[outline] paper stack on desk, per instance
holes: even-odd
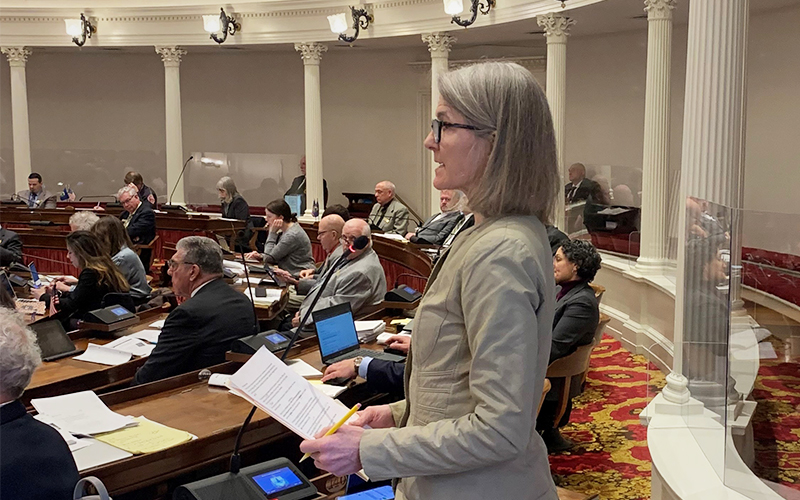
[[[243,292],[249,299],[251,296],[251,291],[253,297],[254,303],[257,305],[269,306],[281,299],[282,291],[281,289],[266,288],[266,297],[260,297],[256,296],[256,288],[251,286],[251,290],[246,288]]]
[[[320,392],[301,376],[288,367],[266,348],[262,347],[231,377],[230,384],[231,391],[266,412],[289,429],[305,439],[312,439],[321,430],[337,423],[348,413],[348,409],[340,402]]]
[[[107,365],[113,366],[121,364],[130,360],[132,356],[131,353],[117,350],[113,348],[109,348],[97,344],[89,343],[84,353],[73,358],[76,360]]]
[[[94,435],[112,431],[139,424],[134,418],[123,416],[111,411],[99,398],[93,391],[83,391],[75,393],[47,398],[32,399],[31,404],[41,416],[43,420],[73,434]]]
[[[143,340],[152,344],[157,344],[159,336],[161,332],[160,330],[150,329],[146,329],[130,334],[129,337],[133,337],[138,339]]]
[[[142,340],[135,336],[131,335],[121,337],[103,346],[105,348],[110,349],[114,349],[118,351],[129,353],[136,356],[149,356],[155,347],[155,345]]]
[[[377,338],[379,334],[385,330],[385,322],[381,320],[372,320],[368,321],[355,321],[355,326],[357,331],[359,342],[364,343],[371,342]]]
[[[192,434],[163,425],[141,416],[135,419],[139,425],[95,436],[97,440],[133,454],[140,454],[157,452],[198,438]]]

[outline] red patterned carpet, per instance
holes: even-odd
[[[602,343],[593,351],[585,391],[574,400],[570,423],[562,429],[563,435],[574,442],[575,446],[568,452],[550,455],[551,470],[557,485],[575,491],[587,494],[598,494],[602,500],[645,500],[650,498],[651,461],[646,440],[646,427],[640,424],[639,415],[649,401],[664,385],[664,375],[642,356],[632,354],[621,346],[620,342],[605,334]]]

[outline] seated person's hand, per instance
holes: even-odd
[[[69,292],[71,287],[70,285],[64,282],[58,281],[53,285],[57,291],[64,292]]]
[[[324,382],[331,379],[342,378],[352,379],[356,377],[355,365],[352,359],[340,361],[327,367],[321,380]]]
[[[299,277],[302,279],[307,279],[311,277],[316,271],[316,269],[304,269],[299,272]]]
[[[99,204],[93,207],[92,208],[93,211],[105,211],[105,208],[101,206]]]
[[[409,232],[405,235],[405,239],[407,240],[410,240],[415,234],[414,232]]]
[[[277,276],[281,277],[284,280],[291,284],[295,284],[298,282],[297,281],[289,272],[284,270],[280,268],[275,267],[273,270]]]
[[[300,312],[298,311],[292,319],[292,327],[296,328],[297,327],[299,326],[300,322]]]
[[[39,299],[49,291],[49,287],[41,287],[37,288],[31,288],[30,291],[31,294],[35,299]]]
[[[269,227],[269,232],[272,233],[276,233],[283,228],[283,222],[282,218],[277,218],[271,222],[268,227]]]
[[[386,344],[389,348],[398,350],[403,352],[407,354],[409,350],[411,343],[411,336],[401,335],[393,335],[386,340]]]
[[[58,283],[59,282],[64,283],[68,285],[74,285],[78,283],[78,279],[71,276],[59,276],[54,279],[54,281]]]
[[[245,260],[255,260],[260,261],[262,260],[261,255],[260,253],[256,251],[251,251],[253,252],[249,252],[244,255]]]

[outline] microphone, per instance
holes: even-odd
[[[299,334],[305,326],[317,302],[337,268],[355,251],[362,250],[368,246],[370,239],[366,236],[359,236],[348,248],[344,250],[343,254],[329,270],[324,277],[324,279],[306,313],[293,334],[280,359],[284,362],[290,350],[297,340]],[[238,474],[241,466],[239,451],[242,436],[246,427],[248,426],[257,408],[253,406],[241,427],[237,436],[230,462],[230,474]]]
[[[163,205],[161,208],[165,210],[175,210],[188,211],[185,207],[181,206],[177,206],[172,204],[172,198],[179,184],[183,174],[189,162],[194,158],[191,154],[184,164],[177,180],[169,197],[167,205]]]
[[[248,289],[250,297],[253,310],[254,318],[254,329],[253,333],[258,335],[260,327],[257,316],[257,312],[254,299],[253,292],[251,287],[247,263],[245,259],[244,252],[240,252],[241,259],[244,269],[245,275],[246,285]],[[231,223],[232,232],[236,229],[233,223]],[[235,242],[234,244],[234,256],[235,254]]]

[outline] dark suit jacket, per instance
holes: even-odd
[[[403,394],[404,386],[405,362],[396,362],[372,358],[367,368],[367,387],[372,391],[378,393]]]
[[[567,183],[564,188],[565,201],[566,199],[568,203],[575,203],[586,200],[591,196],[596,203],[604,203],[604,198],[601,194],[601,189],[599,184],[592,180],[585,178],[584,177],[570,201],[567,197],[572,187],[572,183]]]
[[[17,233],[6,229],[0,229],[0,266],[7,266],[14,262],[22,262],[23,245]]]
[[[236,237],[236,244],[239,248],[235,251],[240,251],[241,249],[250,250],[249,241],[252,235],[252,225],[250,221],[250,216],[249,205],[242,196],[238,195],[232,199],[230,203],[222,202],[221,207],[222,216],[226,218],[247,221],[247,227]]]
[[[252,304],[244,294],[233,289],[221,278],[209,282],[192,297],[168,314],[155,348],[144,365],[137,371],[133,385],[151,382],[224,362],[226,352],[234,340],[254,333],[254,314]]]
[[[574,352],[579,346],[591,344],[599,321],[599,307],[594,291],[587,282],[581,282],[565,294],[556,304],[552,335],[552,342],[549,363]]]
[[[453,229],[462,216],[457,210],[446,214],[434,222],[434,220],[439,214],[433,215],[421,226],[416,230],[415,235],[411,237],[410,241],[414,243],[439,245],[443,244],[445,240]]]
[[[77,320],[83,319],[86,314],[90,311],[101,308],[102,299],[107,293],[118,292],[106,284],[100,284],[98,274],[94,270],[86,268],[80,273],[76,287],[70,292],[64,292],[59,299],[58,312],[54,318],[60,319],[65,325],[65,329],[70,330],[69,320],[73,318]],[[49,295],[42,295],[44,301],[49,300]]]
[[[284,195],[306,195],[307,186],[305,176],[306,175],[301,175],[294,178],[291,185]],[[327,181],[323,178],[323,207],[319,208],[321,212],[327,204],[328,198],[328,192]],[[306,208],[306,197],[304,197],[301,206],[301,212],[304,212]]]
[[[78,470],[67,444],[55,429],[34,419],[26,410],[22,402],[14,401],[0,408],[0,487],[0,499],[36,500],[64,500],[71,499],[74,488],[79,479]]]
[[[142,202],[142,203],[132,216],[127,211],[121,212],[120,219],[124,221],[131,216],[131,220],[127,227],[127,231],[133,243],[138,244],[148,244],[156,237],[156,227],[155,214],[149,203]]]
[[[141,189],[139,189],[138,194],[140,199],[142,203],[146,203],[152,207],[150,208],[156,208],[157,202],[157,196],[155,192],[149,187],[143,184]],[[154,199],[154,203],[151,204],[148,199],[151,194]]]
[[[548,225],[546,227],[548,238],[552,253],[554,256],[562,244],[569,240],[569,237],[564,233],[554,226]]]

